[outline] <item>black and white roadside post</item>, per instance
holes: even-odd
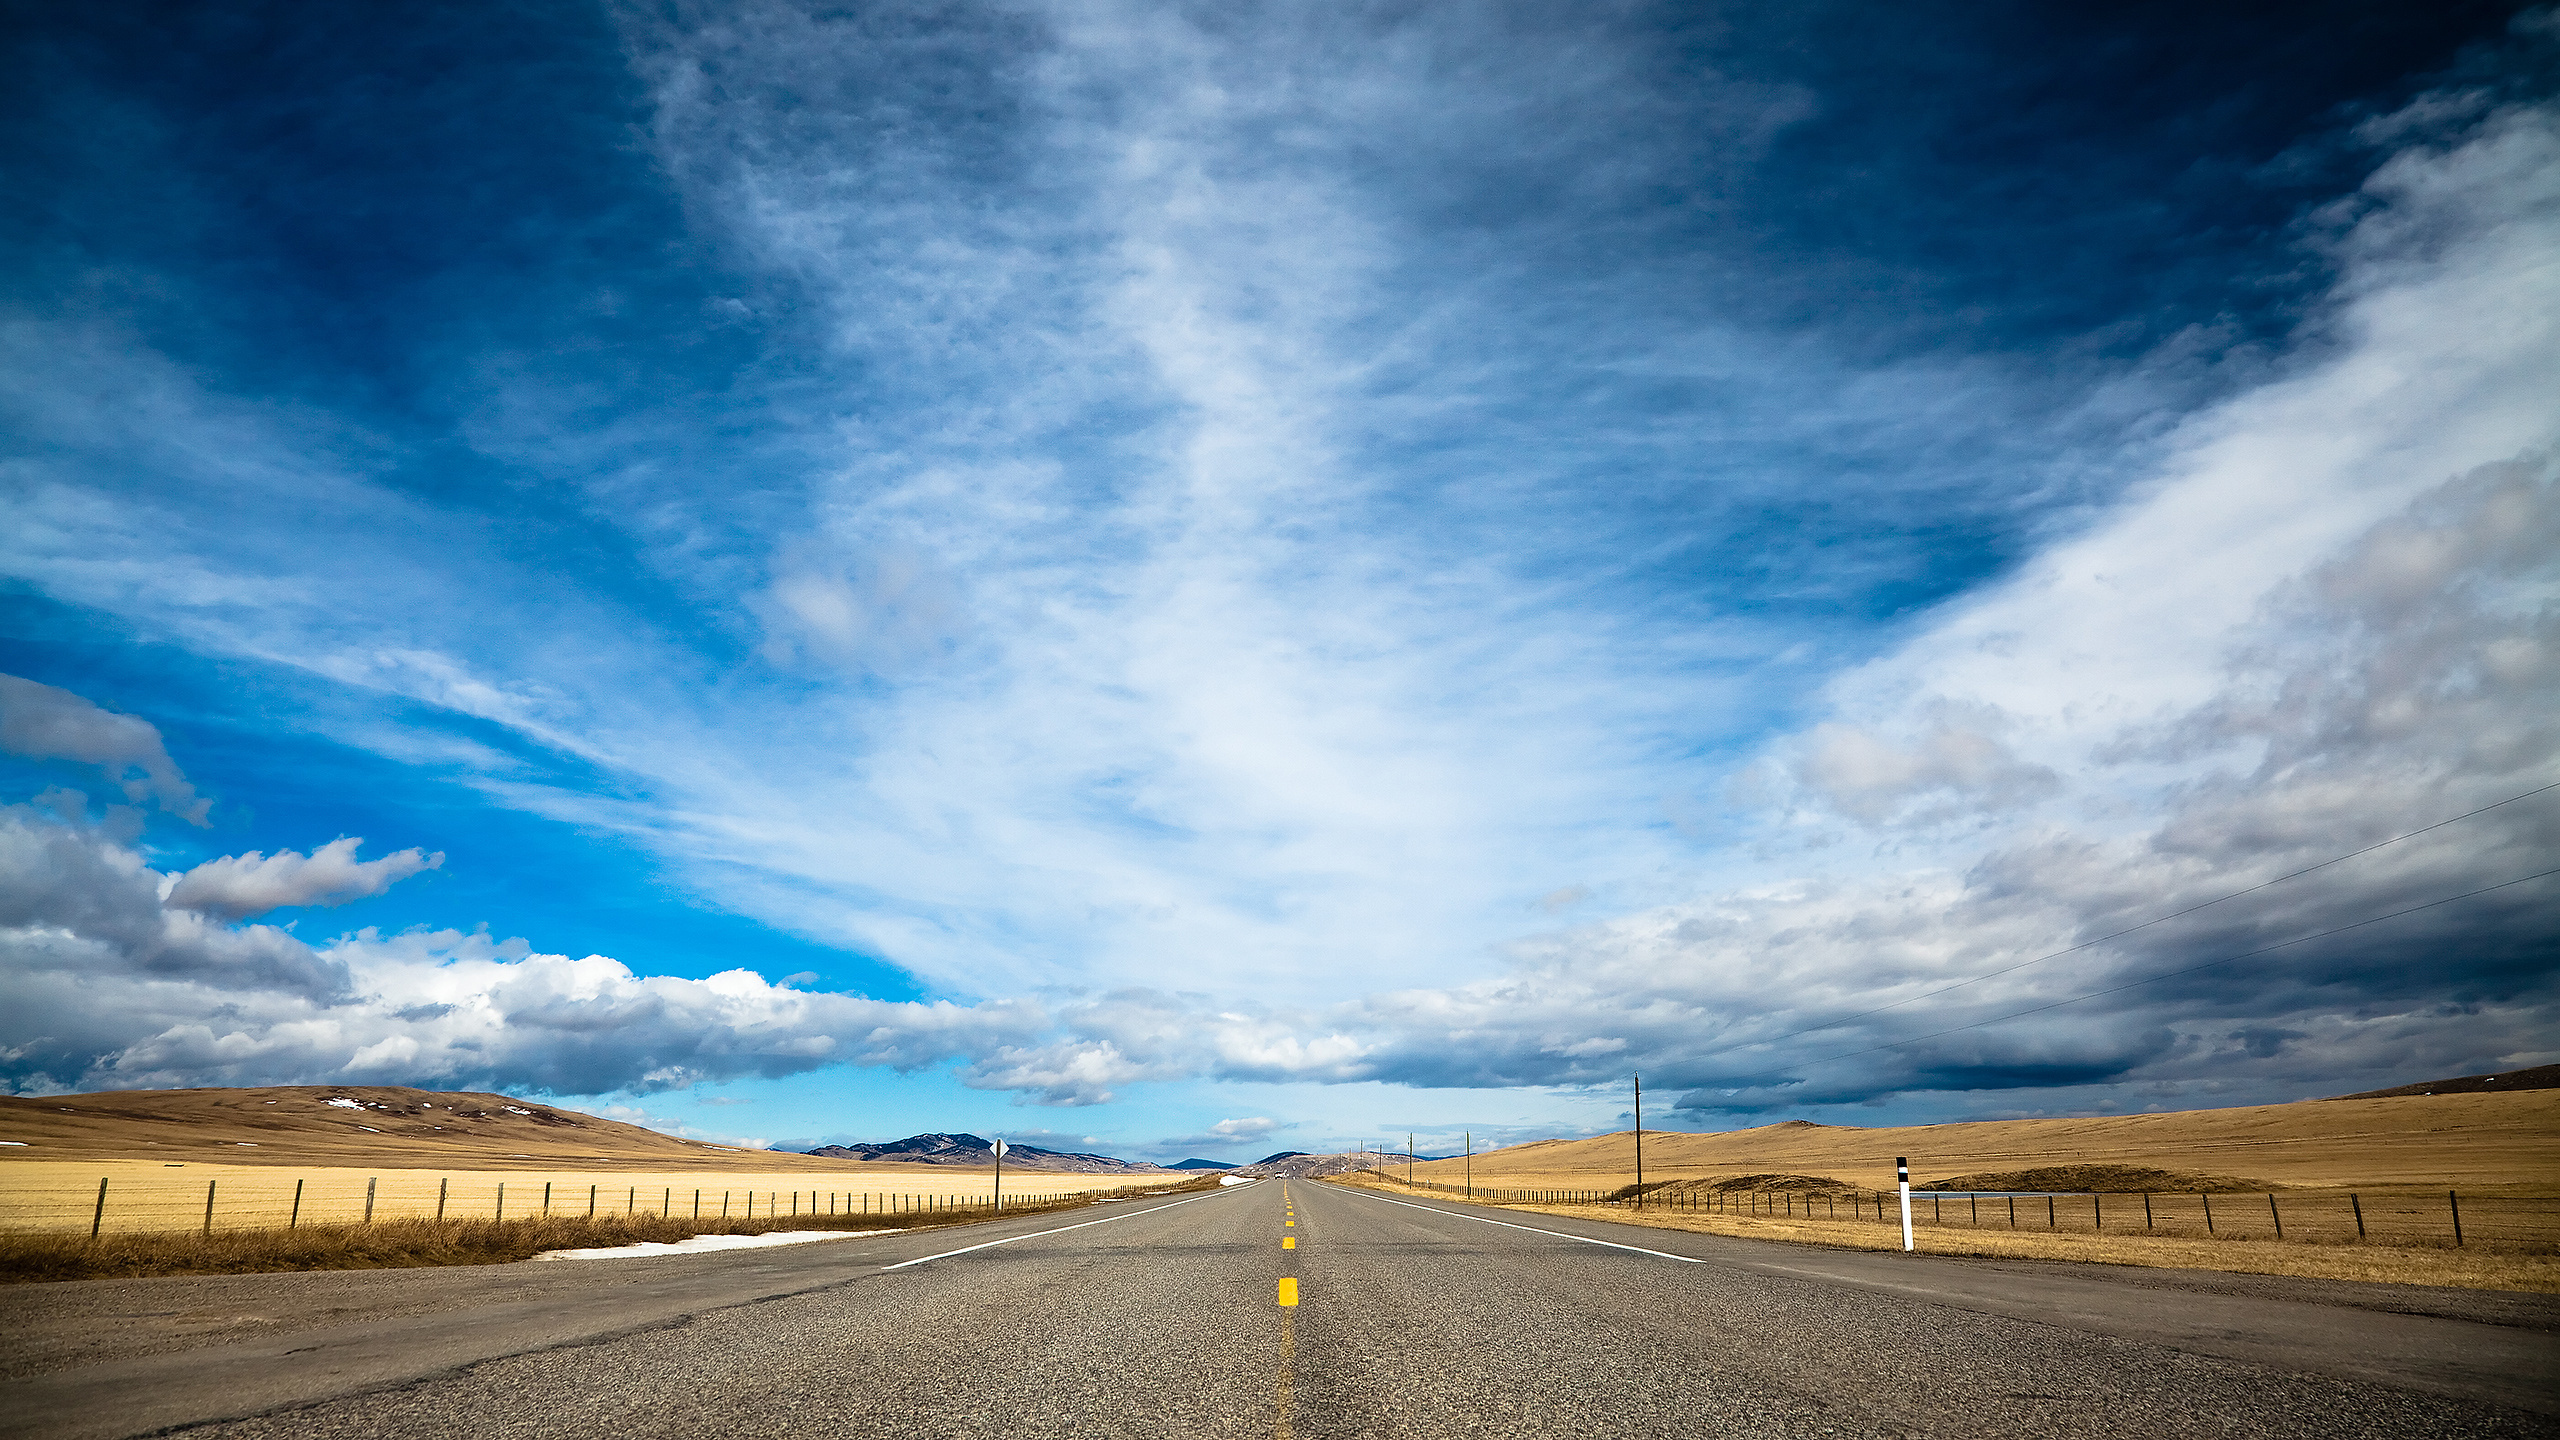
[[[1897,1175],[1900,1203],[1902,1233],[1904,1250],[1909,1252],[1915,1249],[1911,1213],[1911,1195],[1907,1157],[1897,1157]]]
[[[995,1173],[994,1208],[1000,1214],[1002,1202],[1002,1160],[1009,1147],[1006,1142],[999,1138],[992,1141],[991,1148],[994,1157]]]

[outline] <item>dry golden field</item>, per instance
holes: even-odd
[[[2521,1092],[2396,1096],[2129,1116],[1867,1128],[1791,1122],[1717,1134],[1644,1133],[1645,1207],[1541,1202],[1507,1207],[1682,1229],[1854,1248],[1900,1248],[1890,1205],[1897,1156],[1909,1156],[1915,1186],[1952,1180],[1980,1189],[2118,1190],[2130,1194],[2021,1199],[1914,1195],[1918,1248],[1931,1253],[2053,1259],[2509,1290],[2560,1291],[2560,1089]],[[1635,1180],[1635,1134],[1621,1132],[1583,1140],[1538,1142],[1412,1167],[1433,1199],[1470,1179],[1477,1192],[1617,1192]],[[1400,1190],[1406,1167],[1393,1163],[1368,1183]],[[2450,1190],[2459,1192],[2465,1234],[2457,1241]],[[2018,1183],[2023,1171],[2054,1177],[2041,1184]]]
[[[96,1160],[88,1161],[16,1161],[0,1166],[0,1232],[87,1230],[98,1220],[105,1231],[124,1233],[201,1229],[210,1186],[215,1230],[362,1222],[370,1185],[376,1220],[435,1218],[440,1199],[448,1219],[524,1218],[547,1215],[633,1214],[749,1219],[812,1214],[921,1214],[939,1205],[984,1205],[994,1194],[993,1172],[940,1166],[845,1165],[834,1175],[806,1171],[577,1169],[441,1170],[383,1167],[312,1167]],[[1027,1204],[1039,1198],[1179,1184],[1185,1177],[1006,1171],[1006,1197]],[[107,1185],[103,1217],[97,1205],[101,1180]]]
[[[2092,1118],[2012,1120],[1869,1128],[1790,1122],[1710,1135],[1648,1130],[1642,1139],[1646,1182],[1768,1174],[1822,1176],[1854,1188],[1892,1188],[1896,1156],[1910,1157],[1914,1185],[1960,1175],[2047,1166],[2111,1164],[2229,1177],[2280,1187],[2415,1187],[2560,1192],[2560,1089],[2518,1093],[2408,1096]],[[1471,1165],[1478,1187],[1611,1190],[1634,1181],[1635,1141],[1632,1131],[1585,1139],[1540,1141],[1477,1154]],[[1468,1162],[1444,1159],[1414,1166],[1416,1179],[1461,1184]]]
[[[210,1187],[214,1230],[362,1221],[370,1188],[375,1220],[427,1218],[479,1219],[628,1214],[744,1219],[801,1214],[922,1214],[936,1204],[984,1204],[996,1189],[993,1169],[846,1160],[714,1145],[513,1097],[383,1087],[269,1087],[0,1098],[0,1231],[101,1230],[118,1233],[202,1229]],[[1022,1200],[1182,1182],[1182,1173],[1064,1173],[1007,1167],[1004,1192]]]
[[[2539,1293],[2560,1293],[2560,1259],[2551,1246],[2481,1245],[2458,1249],[2441,1242],[2413,1245],[2351,1244],[2332,1234],[2318,1241],[2276,1240],[2263,1227],[2213,1238],[2195,1233],[2168,1235],[2128,1227],[2117,1231],[2006,1229],[1995,1216],[1987,1226],[1937,1222],[1922,1208],[1914,1229],[1916,1249],[1924,1254],[2065,1261]],[[1711,1213],[1622,1205],[1503,1205],[1502,1214],[1530,1212],[1720,1235],[1850,1249],[1900,1250],[1902,1239],[1889,1209],[1886,1220],[1854,1220],[1806,1207],[1797,1213]],[[1406,1194],[1400,1184],[1367,1178],[1351,1182],[1389,1194]],[[1425,1191],[1420,1197],[1447,1203],[1456,1197]]]

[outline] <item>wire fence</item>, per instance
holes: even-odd
[[[629,1216],[692,1220],[939,1216],[993,1211],[993,1200],[984,1190],[963,1194],[684,1185],[506,1179],[391,1171],[357,1180],[337,1173],[317,1180],[285,1173],[204,1178],[101,1176],[94,1187],[32,1187],[0,1193],[0,1233],[161,1233],[362,1224],[391,1220],[489,1220]],[[1003,1209],[1024,1209],[1145,1192],[1145,1186],[1046,1192],[1005,1190]]]
[[[2003,1229],[2041,1232],[2412,1246],[2524,1245],[2560,1247],[2560,1195],[2379,1186],[2362,1190],[2301,1188],[2266,1192],[1912,1192],[1914,1225],[1950,1229]],[[1409,1188],[1500,1204],[1578,1204],[1735,1217],[1900,1225],[1899,1199],[1894,1191],[1653,1189],[1639,1198],[1621,1190],[1519,1190],[1414,1181]]]

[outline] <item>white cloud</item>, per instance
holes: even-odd
[[[1197,1133],[1171,1136],[1157,1142],[1152,1148],[1163,1153],[1186,1150],[1235,1146],[1258,1147],[1279,1132],[1295,1128],[1295,1124],[1261,1116],[1226,1119],[1216,1122]]]
[[[256,851],[210,860],[175,878],[166,898],[169,905],[225,920],[237,920],[292,906],[334,906],[380,894],[399,881],[442,864],[444,856],[412,848],[366,862],[354,859],[362,837],[344,837],[305,855],[285,849],[270,857]]]
[[[14,676],[0,675],[0,750],[36,759],[67,759],[100,767],[132,802],[154,798],[162,809],[200,827],[206,824],[210,801],[199,796],[168,754],[158,729],[140,718],[111,713],[72,692]]]
[[[23,324],[0,336],[27,447],[0,562],[42,592],[183,643],[474,716],[466,740],[320,717],[389,755],[456,768],[498,801],[635,839],[713,901],[894,961],[951,994],[1050,1000],[910,1007],[776,988],[745,972],[686,982],[450,934],[303,943],[169,904],[137,851],[27,812],[0,826],[0,906],[25,1084],[361,1074],[597,1089],[962,1056],[964,1081],[1073,1105],[1165,1078],[1578,1084],[1670,1060],[1754,1103],[1927,1084],[2199,1074],[2222,1049],[2257,1058],[2518,1054],[2549,1028],[2538,978],[2495,915],[2412,927],[2471,956],[2456,967],[2290,961],[1773,1088],[1774,1052],[1708,1053],[1901,995],[2521,787],[2551,752],[2547,563],[2560,146],[2551,108],[2411,112],[2399,155],[2328,225],[2340,286],[2275,381],[2179,424],[2140,490],[1824,692],[1814,722],[1761,757],[1781,800],[1757,850],[1714,860],[1655,822],[1663,793],[1704,787],[1768,707],[1717,667],[1777,652],[1743,619],[1629,617],[1555,571],[1559,477],[1677,468],[1715,449],[1711,427],[1579,450],[1503,412],[1518,397],[1470,358],[1507,295],[1424,283],[1397,217],[1306,133],[1461,147],[1429,34],[1345,22],[1272,69],[1250,37],[1137,9],[1064,9],[989,103],[1025,123],[909,153],[879,147],[880,119],[956,75],[898,16],[745,4],[687,31],[637,33],[668,169],[747,257],[809,284],[866,387],[912,389],[842,423],[832,469],[753,526],[672,497],[632,542],[660,580],[716,611],[679,619],[791,663],[787,676],[691,652],[610,600],[566,593],[453,519],[328,458],[355,446],[311,417],[213,395],[128,336]],[[2549,851],[2523,811],[2404,851],[2346,898],[2316,887],[1926,1009],[1956,1019],[2052,995],[2090,974],[2246,944]],[[1730,385],[1772,366],[1886,412],[1872,436],[1976,394],[1959,366],[1837,377],[1803,344],[1754,351],[1707,325],[1610,355],[1613,371]],[[37,749],[119,768],[176,814],[204,814],[149,728],[35,687]],[[240,915],[267,869],[294,865],[266,894],[346,895],[391,873],[348,848],[334,889],[320,853],[219,861],[187,896]],[[1566,875],[1637,912],[1511,946],[1516,966],[1469,982]],[[1733,87],[1736,154],[1805,111],[1803,97]],[[1598,46],[1557,67],[1597,107],[1624,87]],[[1503,498],[1497,513],[1377,485],[1380,455],[1449,496]],[[1039,206],[986,204],[985,171],[1040,177]],[[1641,537],[1587,558],[1594,569],[1651,564]],[[1538,366],[1564,330],[1503,332]],[[298,522],[241,534],[243,508]],[[1487,447],[1415,463],[1477,430]]]
[[[160,898],[168,881],[107,833],[13,806],[0,814],[0,1000],[10,1079],[20,1089],[338,1082],[526,1086],[567,1094],[656,1089],[740,1076],[783,1075],[839,1063],[915,1068],[1024,1041],[1047,1025],[1039,1007],[1004,1003],[976,1007],[881,1001],[776,988],[743,969],[696,980],[641,976],[605,956],[570,959],[453,931],[383,936],[368,930],[315,948],[272,926],[222,927]]]
[[[2011,580],[1957,603],[1906,645],[1834,682],[1835,719],[1812,735],[1796,768],[1813,799],[1869,824],[1895,813],[1894,801],[1934,784],[1965,785],[1968,771],[1995,777],[1989,798],[2010,811],[2061,793],[2054,785],[2011,783],[2043,772],[2088,777],[2093,753],[2130,731],[2206,705],[2228,684],[2229,646],[2270,594],[2428,490],[2477,467],[2545,455],[2559,442],[2550,356],[2560,353],[2560,113],[2548,106],[2499,110],[2452,142],[2413,146],[2380,166],[2342,217],[2332,248],[2343,273],[2326,312],[2304,334],[2293,373],[2186,420],[2170,438],[2159,476],[2087,530],[2044,551]],[[1939,717],[1976,717],[1952,731]]]

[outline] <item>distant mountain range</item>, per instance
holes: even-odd
[[[1239,1168],[1234,1162],[1224,1162],[1198,1158],[1192,1158],[1174,1164],[1165,1168],[1180,1171],[1223,1170]]]
[[[990,1140],[971,1134],[925,1133],[894,1141],[817,1147],[805,1153],[820,1158],[980,1167],[995,1164]],[[1081,1173],[1164,1172],[1169,1167],[1101,1155],[1053,1151],[1027,1144],[1009,1144],[1005,1159],[1006,1167]],[[1198,1168],[1215,1162],[1195,1162],[1179,1168]]]

